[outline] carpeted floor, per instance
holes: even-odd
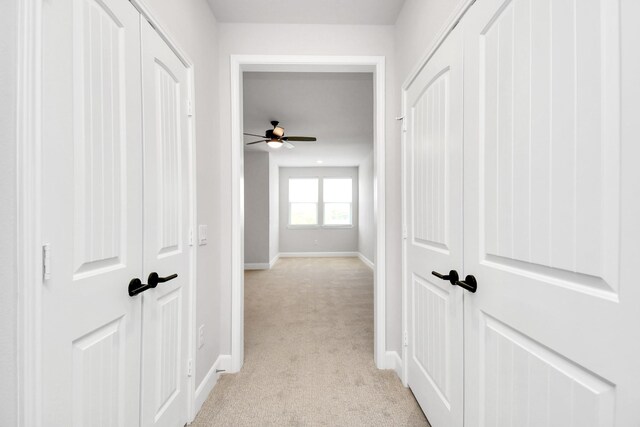
[[[373,360],[373,272],[357,258],[283,258],[269,271],[249,271],[245,273],[245,362],[240,373],[222,375],[192,426],[429,426],[409,389],[404,388],[393,371],[376,369]]]

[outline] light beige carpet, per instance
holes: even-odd
[[[271,271],[250,271],[245,273],[245,362],[240,373],[222,375],[192,426],[424,426],[428,423],[410,391],[404,387],[393,371],[376,369],[373,360],[373,272],[357,258],[286,258],[280,260]]]

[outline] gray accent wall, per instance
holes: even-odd
[[[270,210],[269,201],[270,189],[269,180],[270,176],[269,157],[268,152],[245,152],[244,161],[244,258],[245,264],[266,263],[270,261]]]
[[[280,253],[321,252],[358,252],[358,167],[308,167],[302,168],[280,167]],[[288,182],[289,178],[302,178],[300,177],[335,178],[342,178],[351,177],[353,181],[353,206],[352,210],[353,226],[348,228],[342,227],[326,227],[318,226],[301,228],[297,227],[293,228],[288,226]]]
[[[358,233],[358,251],[366,258],[373,263],[375,263],[374,259],[375,255],[375,236],[373,187],[374,179],[374,160],[372,151],[358,168],[359,184],[358,198],[359,202]]]

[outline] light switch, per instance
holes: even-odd
[[[198,348],[202,348],[204,344],[204,325],[201,325],[198,330]]]
[[[198,230],[198,239],[199,245],[206,245],[207,243],[207,225],[199,225]]]

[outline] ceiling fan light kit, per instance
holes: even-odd
[[[279,140],[271,140],[267,142],[267,144],[269,147],[277,149],[282,147],[283,143],[283,141]]]
[[[284,128],[280,126],[278,121],[271,121],[272,129],[265,130],[265,136],[248,133],[243,134],[253,136],[264,138],[260,140],[247,143],[245,145],[251,145],[259,143],[266,142],[269,147],[276,149],[282,147],[283,145],[287,148],[291,149],[296,147],[290,143],[290,141],[303,142],[313,142],[317,140],[315,137],[293,136],[284,136]]]

